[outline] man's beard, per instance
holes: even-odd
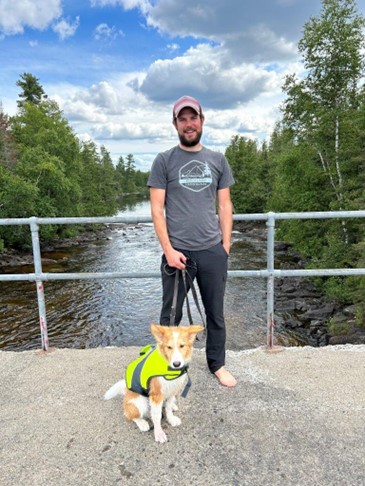
[[[178,133],[179,138],[180,142],[181,145],[187,147],[193,147],[199,144],[202,135],[202,131],[198,132],[197,130],[196,135],[193,139],[189,140],[187,140],[183,134]]]

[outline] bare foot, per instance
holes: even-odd
[[[232,387],[236,386],[237,382],[237,381],[232,375],[232,374],[223,367],[219,369],[214,373],[217,378],[222,385],[228,387]]]

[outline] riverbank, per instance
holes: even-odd
[[[280,337],[277,343],[286,346],[301,346],[308,345],[318,347],[329,345],[346,344],[365,344],[365,328],[358,325],[356,319],[356,310],[354,305],[344,304],[328,300],[324,294],[315,286],[309,278],[289,277],[275,279],[275,320],[276,332]],[[304,269],[307,262],[285,242],[275,241],[275,267],[279,269]],[[240,222],[235,222],[235,228],[253,238],[266,241],[266,223]]]
[[[343,344],[365,344],[365,328],[357,325],[355,305],[331,301],[313,284],[312,279],[296,277],[290,278],[278,278],[275,282],[275,302],[276,324],[278,328],[289,330],[291,335],[304,345],[321,346]],[[280,269],[296,268],[304,269],[306,262],[285,243],[277,242],[275,253]]]
[[[96,241],[108,239],[113,231],[127,225],[123,223],[111,225],[102,225],[102,228],[95,229],[95,225],[88,227],[77,235],[72,237],[54,240],[45,243],[41,243],[41,252],[44,253],[44,252],[48,253],[57,250],[81,246],[85,246]],[[21,251],[11,249],[7,249],[0,253],[0,269],[3,268],[20,267],[33,264],[33,260],[32,249]],[[42,263],[49,263],[49,258],[43,258]]]
[[[326,486],[341,485],[362,486],[365,481],[364,457],[365,401],[363,376],[365,371],[365,346],[339,346],[322,348],[291,348],[275,353],[267,353],[264,348],[227,353],[227,366],[239,380],[235,389],[222,388],[207,370],[204,350],[195,349],[190,372],[192,386],[186,399],[179,398],[181,426],[176,428],[163,424],[170,441],[165,444],[154,443],[153,432],[142,433],[122,416],[120,400],[103,401],[103,393],[120,378],[126,366],[140,352],[138,347],[79,350],[57,349],[47,354],[35,351],[15,352],[0,352],[0,372],[2,387],[0,398],[0,471],[3,486],[33,485],[40,486],[157,484],[164,486],[175,484],[182,486],[294,486]]]

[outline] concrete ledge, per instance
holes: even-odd
[[[0,400],[0,483],[5,486],[135,485],[224,486],[304,486],[363,485],[365,481],[365,346],[346,345],[322,348],[285,348],[283,352],[269,354],[262,348],[247,351],[227,353],[227,367],[239,378],[236,389],[224,389],[206,369],[204,350],[195,349],[190,375],[193,383],[187,398],[179,400],[182,424],[179,428],[166,427],[169,443],[155,444],[152,432],[142,433],[122,416],[120,400],[102,401],[103,393],[121,377],[127,363],[137,356],[139,348],[101,348],[86,350],[57,349],[48,354],[31,351],[21,352],[0,352],[1,395]]]

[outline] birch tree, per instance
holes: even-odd
[[[329,209],[346,209],[346,176],[352,174],[355,169],[347,157],[349,142],[352,138],[358,105],[361,79],[364,74],[364,17],[358,14],[355,0],[322,0],[322,9],[319,17],[313,17],[305,24],[303,36],[298,45],[299,50],[303,57],[306,74],[305,79],[299,80],[292,74],[285,79],[284,90],[288,96],[283,106],[284,120],[294,131],[299,140],[304,139],[315,148],[320,166],[326,175],[331,195]]]
[[[298,45],[299,51],[302,55],[305,71],[300,79],[294,74],[287,77],[284,86],[287,97],[283,105],[283,127],[291,134],[293,146],[285,155],[286,159],[277,169],[287,187],[294,176],[290,179],[283,169],[288,168],[287,159],[296,146],[300,155],[291,168],[297,175],[300,170],[308,174],[318,174],[316,181],[311,181],[316,191],[301,185],[297,176],[297,192],[312,193],[312,204],[314,199],[320,203],[320,210],[340,210],[363,209],[365,200],[364,185],[365,96],[364,85],[365,66],[364,17],[358,13],[355,0],[322,0],[322,8],[319,16],[310,18],[304,27],[303,36]],[[315,232],[308,231],[306,221],[295,227],[295,238],[308,246],[311,238],[321,238],[321,244],[310,256],[310,265],[325,268],[340,268],[362,266],[364,259],[364,227],[362,221],[348,220],[342,222],[336,221],[322,221]],[[365,324],[364,285],[358,278],[331,277],[320,280],[329,299],[338,299],[343,302],[356,304],[360,321]]]

